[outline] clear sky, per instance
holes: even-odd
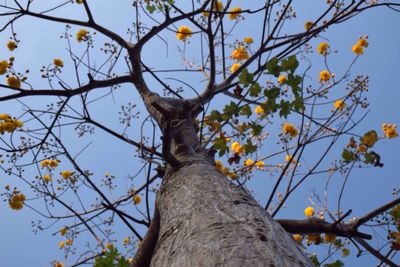
[[[340,74],[353,59],[355,55],[349,51],[359,36],[369,34],[369,46],[353,67],[351,74],[368,74],[370,78],[370,87],[367,96],[370,103],[368,115],[359,126],[357,132],[361,134],[371,129],[379,130],[383,122],[400,124],[400,114],[398,110],[399,88],[398,84],[400,52],[398,48],[400,37],[398,26],[400,22],[400,14],[387,9],[382,8],[369,11],[340,25],[334,25],[319,38],[310,42],[315,52],[316,45],[323,40],[328,40],[332,50],[339,51],[330,57],[332,68]],[[31,209],[25,208],[20,211],[10,210],[6,201],[0,203],[0,267],[25,267],[50,266],[50,262],[55,259],[64,261],[64,251],[58,249],[58,243],[63,239],[56,233],[66,222],[57,221],[52,227],[50,221],[41,217]],[[70,80],[72,86],[76,86],[75,73],[68,55],[66,41],[58,37],[64,33],[65,25],[58,23],[45,23],[37,19],[23,18],[13,26],[21,43],[13,53],[7,50],[6,45],[11,31],[3,31],[0,36],[0,61],[15,55],[18,70],[30,69],[29,82],[36,88],[48,88],[47,82],[39,77],[41,65],[47,66],[56,57],[63,58],[65,65],[61,74],[64,80]],[[135,149],[118,140],[112,139],[101,131],[96,129],[95,135],[77,138],[73,129],[63,131],[60,135],[70,147],[74,155],[87,145],[87,149],[77,157],[83,168],[93,170],[99,185],[106,171],[117,177],[117,186],[115,197],[133,187],[139,187],[145,179],[144,171],[138,178],[130,179],[142,165],[135,155]],[[352,174],[343,196],[343,210],[353,209],[352,216],[360,216],[372,209],[392,199],[391,190],[398,187],[399,183],[398,171],[400,142],[399,138],[394,140],[385,140],[378,142],[375,150],[381,154],[384,168],[374,168],[356,169]],[[127,133],[128,137],[138,141],[140,137],[141,122],[147,116],[139,97],[131,85],[126,85],[116,93],[89,105],[94,118],[121,132],[123,128],[118,122],[118,114],[121,110],[121,105],[136,104],[134,111],[140,113],[137,120]],[[132,25],[133,9],[126,0],[110,1],[88,1],[97,19],[106,26],[122,35],[126,35],[126,30]],[[143,60],[151,66],[178,66],[182,64],[179,54],[184,45],[176,42],[173,32],[161,34],[144,52]],[[303,186],[287,203],[287,207],[278,214],[278,218],[304,218],[303,209],[311,204],[308,198],[314,191],[322,195],[327,177],[326,173],[309,179]],[[302,30],[304,21],[315,18],[321,5],[313,4],[315,0],[296,5],[297,18],[288,25],[288,32]],[[265,172],[256,172],[248,186],[255,193],[255,197],[264,205],[273,184]],[[4,185],[18,186],[32,201],[30,205],[39,209],[45,209],[41,200],[35,200],[35,194],[15,177],[2,174],[0,178],[0,193],[4,192]],[[82,5],[71,4],[54,13],[54,15],[83,18]],[[323,65],[323,59],[315,53],[309,56],[313,67],[307,82],[316,84],[318,71]],[[377,261],[367,255],[357,259],[353,255],[345,260],[347,266],[373,266]],[[22,114],[24,110],[17,101],[1,103],[0,113]],[[118,221],[113,227],[115,233],[113,237],[121,247],[122,239],[130,234],[129,229]],[[24,104],[43,109],[55,99],[41,97],[22,100]],[[106,56],[98,50],[106,39],[97,34],[94,53],[90,55],[98,66]],[[243,36],[255,34],[255,29],[249,30],[249,25],[258,23],[249,19],[246,24],[238,27],[238,35]],[[334,197],[343,179],[340,175],[333,175],[330,194]],[[329,156],[324,166],[329,166],[331,159],[339,158],[345,141],[343,141]],[[177,72],[163,76],[190,81],[194,76]],[[32,223],[36,224],[42,219],[42,227],[50,227],[34,235]],[[89,238],[74,244],[78,252],[89,242],[95,242]],[[316,146],[304,156],[311,158],[322,151]],[[83,51],[82,44],[75,42],[71,46],[78,55]],[[34,168],[27,168],[25,175],[32,178],[38,173]],[[195,37],[186,48],[186,53],[190,55],[190,46],[199,47]],[[34,9],[39,11],[42,5],[48,5],[43,1],[34,1]],[[269,131],[271,135],[279,131],[279,124],[273,124]],[[95,196],[88,193],[81,200],[94,201]],[[212,105],[221,106],[226,99],[221,97]],[[143,128],[146,133],[151,132],[152,126],[147,122]],[[55,207],[54,214],[64,214],[65,210]],[[115,69],[123,73],[127,68],[121,64]],[[344,85],[336,88],[338,95],[344,92]],[[134,214],[139,214],[134,207],[125,207]],[[78,199],[70,199],[69,204],[78,205]],[[235,1],[237,5],[251,5],[243,1]],[[79,28],[74,26],[70,31],[73,36]],[[65,169],[72,167],[66,162],[62,162]],[[6,82],[4,76],[0,76],[0,83]],[[79,71],[86,73],[82,66]],[[151,83],[156,88],[160,88],[155,83]],[[311,247],[308,251],[312,252],[315,247]],[[29,118],[26,114],[21,120]],[[163,41],[169,42],[167,47]],[[354,247],[350,251],[356,253]],[[6,20],[2,17],[1,24]],[[141,205],[140,210],[146,211]]]

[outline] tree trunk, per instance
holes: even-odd
[[[160,217],[160,225],[158,238],[151,262],[151,266],[185,267],[192,266],[273,266],[279,267],[286,266],[313,266],[306,256],[301,252],[287,232],[277,223],[273,221],[261,206],[243,189],[231,183],[209,163],[196,162],[185,166],[165,177],[157,198],[157,205]]]

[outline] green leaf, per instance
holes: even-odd
[[[215,138],[214,142],[213,140],[214,147],[218,152],[219,150],[219,156],[222,157],[225,153],[229,152],[229,149],[226,142],[225,138]]]
[[[207,116],[207,119],[211,121],[215,121],[215,120],[219,122],[223,121],[222,115],[219,111],[215,110],[213,110],[209,113],[211,114]]]
[[[268,73],[274,75],[276,77],[278,77],[281,71],[281,67],[279,66],[278,65],[278,59],[277,57],[273,57],[273,58],[269,60],[266,64],[266,68]]]
[[[149,5],[149,3],[146,7],[146,10],[149,11],[150,15],[151,14],[156,10],[156,7],[153,5]]]
[[[247,105],[242,107],[241,106],[240,113],[240,114],[245,116],[250,117],[252,113],[251,108]]]
[[[226,119],[228,119],[232,117],[233,115],[238,116],[240,111],[240,110],[237,104],[232,101],[231,100],[230,104],[226,105],[223,110],[225,116],[223,117]]]
[[[275,98],[279,97],[280,91],[280,89],[276,87],[272,87],[274,88],[264,90],[264,95],[270,99],[272,98],[276,99]]]
[[[309,257],[310,261],[312,262],[314,266],[319,267],[320,265],[320,263],[318,259],[316,254],[313,254],[313,255]]]
[[[300,97],[296,97],[294,101],[291,104],[291,105],[295,111],[299,111],[301,110],[303,111],[305,109],[303,101],[301,97],[299,96]]]
[[[325,264],[322,266],[329,267],[343,267],[344,265],[345,264],[341,261],[339,260],[337,260],[334,262],[329,264]]]
[[[253,82],[249,90],[250,96],[255,97],[256,97],[260,94],[261,90],[261,89],[258,83],[254,82]]]
[[[292,55],[287,58],[288,59],[283,59],[281,65],[282,69],[286,71],[290,71],[293,74],[299,65],[299,63],[295,55]]]
[[[290,109],[291,103],[289,101],[281,100],[280,107],[281,108],[279,114],[280,117],[284,117],[286,119],[287,117],[290,113]]]
[[[253,129],[252,130],[252,134],[255,136],[257,136],[261,134],[263,127],[260,125],[256,123],[253,122],[249,124],[249,128]]]
[[[246,144],[243,145],[244,150],[246,154],[254,153],[257,149],[257,146],[252,144],[251,140],[252,139],[248,138]]]
[[[396,206],[390,210],[390,213],[394,220],[399,220],[400,218],[400,205],[398,205]]]
[[[289,74],[287,83],[292,89],[293,94],[297,97],[301,96],[300,95],[301,88],[300,85],[302,81],[302,80],[301,76],[296,75],[294,76],[293,74]]]
[[[344,149],[343,148],[342,157],[344,161],[344,162],[348,163],[354,160],[355,158],[355,154],[352,152],[346,149]]]
[[[247,69],[245,69],[240,73],[239,78],[239,83],[243,85],[245,87],[249,86],[253,81],[254,77],[253,74],[249,73]]]

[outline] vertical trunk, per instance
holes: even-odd
[[[297,247],[289,235],[275,222],[267,214],[246,191],[231,183],[210,164],[199,162],[186,165],[166,176],[160,189],[157,201],[158,210],[160,215],[160,226],[158,240],[151,261],[151,266],[166,266],[170,267],[197,266],[313,266],[306,257]]]

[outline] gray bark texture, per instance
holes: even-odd
[[[157,198],[157,205],[160,217],[160,225],[157,243],[151,261],[151,266],[185,267],[192,266],[273,266],[277,267],[290,266],[312,266],[309,260],[299,249],[288,233],[266,213],[264,209],[243,189],[231,183],[209,163],[193,162],[182,167],[178,170],[165,177]]]

